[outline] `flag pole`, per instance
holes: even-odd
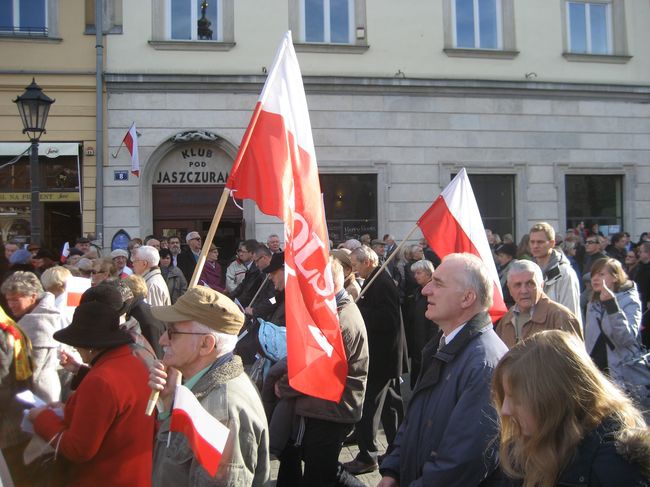
[[[248,307],[252,307],[252,306],[262,289],[267,283],[269,279],[270,274],[266,274],[266,275],[263,282],[262,282],[254,296],[248,305]]]
[[[373,283],[380,274],[386,267],[393,257],[398,254],[400,250],[409,238],[415,231],[418,227],[418,224],[416,223],[409,233],[404,238],[398,246],[384,262],[377,273],[373,277],[362,289],[355,301],[356,304],[362,297],[365,292]]]
[[[117,151],[116,152],[111,154],[113,158],[116,158],[118,155],[120,151],[124,144],[124,139],[122,139],[122,141],[118,147]]]
[[[190,282],[188,285],[188,290],[196,286],[205,262],[207,254],[226,205],[230,192],[229,188],[225,187],[219,202],[209,230],[202,247],[201,253]],[[159,391],[151,391],[145,414],[150,417],[158,401]]]

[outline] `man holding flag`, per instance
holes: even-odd
[[[244,316],[230,299],[218,292],[202,285],[189,289],[173,306],[152,307],[152,313],[158,319],[168,323],[167,332],[161,336],[160,343],[164,350],[163,362],[157,361],[150,371],[149,387],[160,392],[163,407],[158,418],[160,422],[155,443],[153,471],[153,485],[159,487],[185,485],[201,486],[224,485],[265,485],[270,479],[270,466],[268,446],[268,425],[259,394],[244,371],[241,359],[233,354],[239,332],[244,322]],[[179,381],[178,372],[182,373],[184,389],[175,387]],[[214,428],[214,419],[225,427]],[[193,404],[192,393],[201,405]]]

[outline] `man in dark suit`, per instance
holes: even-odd
[[[367,332],[370,358],[367,384],[361,420],[357,424],[357,434],[359,453],[354,460],[345,464],[346,471],[356,475],[377,470],[378,444],[376,440],[378,425],[387,393],[392,381],[401,374],[402,348],[399,296],[398,290],[390,275],[383,270],[369,287],[370,282],[379,270],[377,254],[369,247],[363,246],[354,250],[350,255],[353,268],[365,282],[362,288],[363,296],[357,303],[363,317]],[[396,432],[398,424],[384,424],[384,430]]]
[[[192,231],[187,234],[186,241],[188,248],[181,251],[177,258],[177,266],[183,273],[188,283],[190,282],[201,251],[202,241],[200,234],[196,231]]]

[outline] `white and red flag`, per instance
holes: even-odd
[[[205,410],[191,391],[183,385],[177,385],[175,394],[170,426],[170,431],[179,432],[186,436],[194,455],[204,469],[213,477],[215,476],[229,435],[229,429]]]
[[[307,104],[301,75],[290,32],[286,32],[280,45],[228,179],[226,186],[234,192],[236,198],[249,198],[255,201],[262,212],[282,219],[285,225],[285,301],[289,382],[293,388],[305,394],[337,402],[341,397],[347,375],[347,362],[338,321],[333,284],[329,267],[328,238]]]
[[[496,268],[476,201],[466,170],[463,168],[437,198],[432,205],[422,216],[417,223],[428,243],[441,259],[451,253],[471,253],[481,258],[488,270],[494,284],[494,294],[493,305],[489,311],[494,324],[506,313],[507,309],[505,305],[498,275]]]
[[[139,176],[140,168],[139,164],[138,143],[138,137],[135,122],[133,122],[124,138],[122,142],[126,147],[131,155],[131,173],[136,176]]]

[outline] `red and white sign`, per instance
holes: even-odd
[[[494,324],[506,313],[507,309],[504,303],[499,278],[473,191],[465,169],[463,168],[438,197],[433,204],[422,216],[417,223],[428,243],[441,259],[451,253],[470,253],[480,257],[486,266],[494,283],[493,304],[489,311]]]
[[[262,212],[282,219],[285,225],[285,298],[289,383],[295,389],[308,395],[339,402],[347,375],[347,362],[338,321],[333,283],[329,267],[328,238],[307,104],[301,75],[290,32],[286,32],[281,43],[245,135],[226,186],[232,190],[236,198],[249,198],[255,201]]]
[[[91,287],[91,279],[75,276],[70,276],[66,282],[66,295],[65,299],[66,305],[63,314],[68,318],[68,322],[71,322],[75,309],[79,306],[81,298],[84,292]]]
[[[182,384],[176,387],[170,426],[170,430],[184,434],[187,438],[190,446],[196,458],[204,469],[213,477],[215,476],[229,435],[229,429],[205,410],[191,391]]]
[[[135,175],[135,176],[139,176],[139,169],[138,138],[135,122],[133,122],[123,140],[123,143],[127,148],[131,156],[131,173]]]

